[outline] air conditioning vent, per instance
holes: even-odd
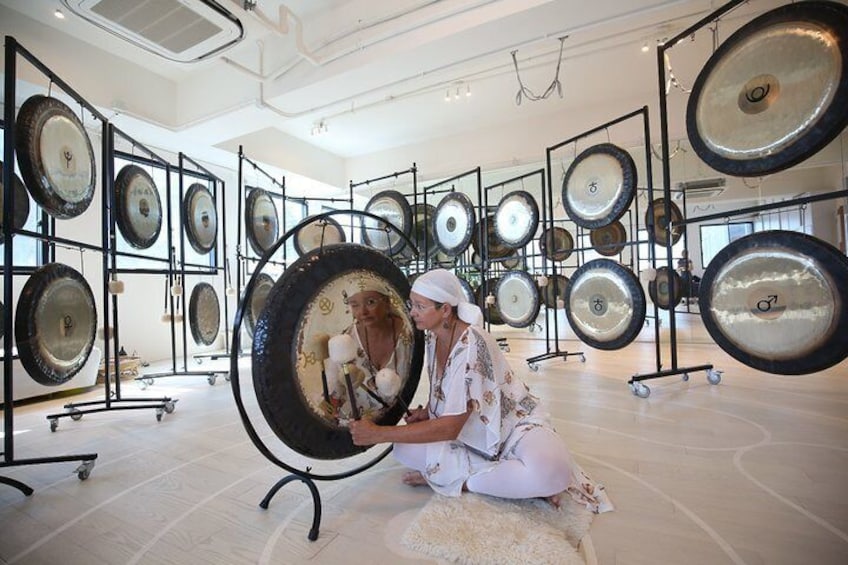
[[[685,194],[686,199],[701,199],[712,198],[722,193],[726,184],[726,178],[713,178],[711,179],[703,179],[680,182],[676,185],[677,191],[673,197],[677,200],[681,200]]]
[[[238,43],[244,36],[243,27],[238,19],[214,0],[62,0],[69,10],[95,25],[133,44],[170,60],[181,62],[194,62],[210,57]]]

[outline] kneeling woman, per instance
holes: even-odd
[[[464,490],[505,498],[546,498],[558,507],[561,493],[565,492],[597,513],[612,509],[602,486],[593,484],[574,462],[565,444],[552,427],[548,416],[523,382],[516,378],[494,339],[481,327],[482,315],[478,307],[468,302],[457,278],[448,271],[439,268],[416,278],[410,297],[410,313],[418,329],[426,330],[426,346],[430,383],[430,396],[427,408],[415,409],[407,419],[407,426],[378,426],[366,419],[350,423],[354,443],[361,446],[393,441],[395,458],[414,470],[403,477],[408,484],[429,484],[437,493],[456,497]]]

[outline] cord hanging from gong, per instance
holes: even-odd
[[[561,66],[564,41],[568,36],[559,37],[560,44],[559,55],[554,79],[542,95],[537,95],[526,86],[521,79],[516,55],[517,49],[511,52],[517,79],[520,86],[519,90],[516,95],[516,104],[520,106],[523,96],[532,101],[538,101],[546,99],[552,95],[555,89],[561,99],[563,97],[562,90],[562,85],[559,79],[559,75]]]

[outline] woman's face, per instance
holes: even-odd
[[[432,330],[438,327],[443,321],[442,305],[414,292],[410,292],[409,308],[410,314],[418,330]]]
[[[376,291],[363,291],[351,296],[348,300],[348,305],[355,320],[367,326],[378,325],[388,322],[390,313],[390,306],[388,297]]]

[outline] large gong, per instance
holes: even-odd
[[[311,219],[307,219],[303,221],[294,236],[294,247],[300,257],[311,251],[331,244],[344,243],[346,239],[345,233],[340,224],[331,217]]]
[[[525,191],[514,191],[504,196],[499,203],[494,216],[494,224],[496,236],[503,245],[516,249],[523,247],[534,238],[539,222],[539,211],[537,203],[531,194]]]
[[[126,165],[117,174],[114,186],[117,225],[127,242],[132,246],[138,249],[145,249],[151,247],[157,239],[161,231],[163,213],[159,192],[153,179],[148,172],[136,165]]]
[[[364,211],[382,218],[386,221],[380,221],[367,217],[362,217],[362,239],[364,244],[389,255],[396,255],[407,244],[401,233],[409,236],[412,232],[412,211],[407,200],[401,193],[394,190],[387,190],[374,195],[367,204]],[[398,231],[388,228],[387,223],[393,225]]]
[[[14,194],[14,209],[12,215],[12,224],[14,229],[22,229],[26,223],[30,210],[29,197],[23,182],[13,170],[12,175],[13,180],[12,183]],[[3,164],[0,160],[0,214],[2,214],[4,199],[4,194],[2,178],[3,174]],[[0,215],[0,238],[3,238],[2,219],[2,215]]]
[[[668,201],[670,209],[670,217],[666,218],[665,208],[666,198],[656,198],[647,209],[645,213],[645,225],[654,239],[655,245],[666,246],[668,241],[668,233],[671,233],[671,245],[676,244],[682,236],[684,232],[684,227],[679,223],[683,221],[683,216],[679,208],[675,203]],[[669,225],[669,220],[671,223],[671,230],[667,229]]]
[[[580,340],[593,347],[605,350],[613,350],[623,348],[635,339],[644,323],[646,311],[646,302],[643,290],[637,278],[629,269],[610,259],[597,259],[588,262],[577,269],[570,279],[565,298],[566,314],[570,324]]]
[[[183,219],[188,240],[192,248],[201,255],[208,253],[214,248],[217,238],[217,212],[214,198],[210,190],[202,184],[194,183],[189,188],[184,197],[183,210]]]
[[[465,300],[470,303],[475,303],[475,292],[473,288],[469,282],[461,276],[456,277],[459,281],[465,296]]]
[[[634,197],[637,181],[637,171],[634,161],[628,152],[610,143],[603,143],[591,147],[579,154],[569,167],[564,178],[562,188],[562,201],[568,217],[581,227],[592,229],[604,226],[620,218],[629,207]]]
[[[571,254],[574,248],[574,241],[570,232],[566,229],[561,227],[556,226],[544,230],[539,239],[539,245],[542,256],[551,261],[556,262],[561,262],[568,258]]]
[[[566,292],[570,281],[568,277],[560,274],[557,274],[548,276],[548,283],[542,289],[541,293],[545,306],[550,309],[559,309],[564,308]]]
[[[439,248],[446,254],[450,256],[457,256],[464,252],[470,243],[475,222],[474,206],[470,198],[462,192],[451,192],[441,200],[435,210],[433,220],[435,241]]]
[[[248,194],[245,210],[245,222],[247,239],[256,254],[262,256],[277,240],[279,236],[279,223],[277,210],[273,198],[269,192],[259,188],[255,188]]]
[[[785,231],[766,231],[743,237],[731,243],[717,254],[707,267],[701,280],[699,300],[701,316],[709,333],[722,349],[746,365],[771,373],[792,375],[813,373],[835,365],[848,356],[848,292],[845,285],[848,280],[848,258],[829,244],[805,234]]]
[[[604,256],[614,256],[620,254],[624,249],[627,238],[627,233],[622,223],[616,220],[608,225],[603,227],[591,230],[590,235],[590,243],[594,247],[596,252]]]
[[[213,344],[218,335],[220,323],[220,307],[216,291],[209,283],[200,282],[193,288],[190,298],[188,312],[191,334],[196,344],[208,346]]]
[[[337,365],[328,360],[327,339],[348,330],[353,318],[345,299],[358,288],[378,287],[388,296],[391,311],[400,325],[396,351],[407,361],[396,369],[402,381],[399,397],[407,404],[411,402],[419,382],[424,353],[423,334],[417,331],[403,304],[411,288],[403,273],[387,256],[378,251],[361,245],[349,243],[315,249],[299,259],[281,275],[268,295],[265,307],[256,324],[252,349],[253,383],[259,406],[268,424],[278,438],[298,453],[318,459],[339,459],[363,452],[368,448],[353,445],[346,422],[327,415],[324,408],[329,404],[335,407],[336,397],[330,396],[331,403],[325,403],[323,382],[331,392],[344,380]],[[403,404],[391,397],[386,400],[390,407],[379,412],[374,421],[382,425],[395,425],[404,413]],[[365,392],[357,388],[357,396]]]
[[[659,308],[666,310],[670,310],[680,303],[683,297],[683,289],[680,275],[674,270],[664,266],[657,269],[655,279],[649,282],[648,287],[649,296],[654,304]],[[672,301],[672,291],[674,296]]]
[[[487,241],[486,240],[488,256],[485,259],[498,259],[511,256],[516,251],[511,247],[506,245],[498,239],[495,231],[494,218],[492,215],[482,219],[484,229],[486,233]],[[482,257],[483,251],[480,240],[479,220],[474,227],[472,239],[472,250]]]
[[[31,275],[21,291],[15,316],[15,338],[21,363],[29,375],[38,383],[49,386],[59,385],[68,381],[82,369],[88,359],[94,344],[97,316],[93,294],[88,284],[81,274],[69,266],[58,263],[51,263],[40,268]]]
[[[495,296],[496,289],[499,281],[499,277],[493,277],[488,279],[479,286],[476,291],[476,303],[483,313],[485,321],[493,325],[502,325],[505,323],[501,316],[496,304],[489,305],[486,301],[487,296],[491,294]]]
[[[420,254],[424,254],[426,245],[426,254],[428,259],[434,257],[439,250],[435,238],[433,220],[435,216],[435,207],[429,204],[419,203],[412,207],[413,217],[413,229],[412,238]]]
[[[789,4],[770,11],[752,20],[729,37],[713,54],[695,81],[687,106],[686,125],[692,147],[703,161],[716,170],[733,176],[759,176],[778,172],[803,161],[824,147],[842,131],[848,121],[848,7],[837,2],[811,1]]]
[[[248,308],[246,308],[244,317],[248,334],[252,338],[254,334],[255,324],[264,308],[269,293],[274,284],[273,278],[269,275],[265,273],[260,273],[257,277]]]
[[[540,298],[538,289],[534,280],[530,275],[522,271],[510,271],[502,276],[498,281],[494,292],[496,300],[496,306],[502,320],[511,327],[522,328],[531,325],[538,315],[540,307]]]
[[[16,153],[21,174],[35,201],[52,216],[64,219],[76,217],[86,210],[93,199],[96,181],[96,170],[94,154],[90,140],[80,120],[68,106],[56,99],[36,94],[25,101],[19,111],[16,126]]]

